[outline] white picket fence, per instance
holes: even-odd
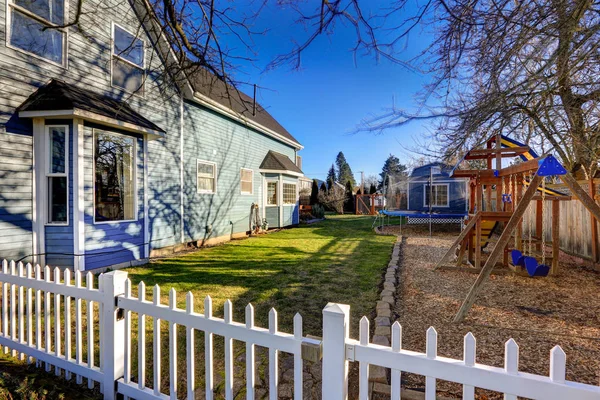
[[[169,304],[161,304],[159,286],[154,286],[151,300],[147,300],[144,282],[139,284],[137,297],[131,294],[131,284],[123,270],[100,275],[98,288],[94,288],[94,275],[88,273],[83,287],[81,272],[76,272],[72,281],[70,272],[28,265],[3,262],[0,276],[1,292],[0,346],[15,356],[27,360],[68,379],[74,376],[79,384],[86,378],[89,388],[99,383],[105,399],[114,399],[118,393],[133,399],[196,398],[195,367],[196,358],[195,331],[204,331],[204,354],[205,384],[202,390],[204,399],[213,399],[215,395],[214,377],[219,371],[215,371],[213,340],[216,335],[224,338],[224,360],[225,400],[232,400],[234,396],[234,365],[233,340],[245,342],[245,373],[246,399],[254,399],[256,376],[255,346],[269,348],[269,399],[278,399],[278,352],[293,354],[293,395],[296,400],[307,398],[308,393],[303,393],[303,347],[309,342],[314,346],[315,340],[302,337],[302,316],[294,316],[293,334],[278,331],[276,310],[269,311],[269,328],[255,327],[253,306],[246,306],[245,324],[233,321],[231,301],[225,303],[223,319],[213,316],[210,296],[204,300],[204,314],[194,313],[194,298],[190,292],[186,298],[186,310],[177,307],[175,290],[169,291]],[[519,348],[512,339],[505,344],[505,368],[492,367],[476,363],[476,341],[470,333],[465,336],[463,360],[458,360],[437,356],[437,332],[431,327],[427,332],[426,352],[422,353],[401,349],[402,328],[397,322],[392,327],[391,347],[369,344],[369,321],[364,316],[360,323],[360,338],[356,340],[349,338],[350,306],[330,303],[323,310],[322,368],[322,399],[343,400],[347,399],[349,362],[359,362],[359,399],[369,399],[369,364],[391,369],[391,399],[401,399],[401,373],[407,372],[426,376],[426,400],[436,399],[436,379],[463,384],[463,399],[475,399],[475,387],[503,393],[506,400],[521,397],[539,399],[600,399],[600,387],[567,381],[565,377],[566,356],[557,345],[550,354],[550,377],[518,372]],[[184,354],[187,386],[185,393],[178,393],[178,329],[185,330],[186,346]],[[152,382],[147,382],[146,335],[147,328],[153,333]],[[168,336],[168,370],[161,365],[162,335]],[[137,344],[137,376],[132,376],[133,348]],[[161,320],[168,323],[168,334],[161,331]],[[134,341],[133,322],[137,322],[138,336]],[[146,318],[152,318],[152,327],[146,326]]]

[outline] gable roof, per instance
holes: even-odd
[[[296,138],[292,135],[263,107],[257,101],[255,111],[254,108],[254,100],[249,96],[230,85],[205,69],[199,67],[190,72],[187,72],[190,83],[195,93],[200,96],[212,100],[220,105],[229,109],[239,116],[246,120],[254,123],[261,127],[263,127],[277,134],[283,139],[298,148],[303,148]]]
[[[93,116],[98,116],[124,123],[122,127],[126,128],[129,125],[142,128],[149,133],[164,134],[164,130],[132,109],[128,103],[71,85],[53,78],[49,83],[41,87],[18,107],[20,117],[32,117],[37,112],[64,112],[65,116],[74,115],[90,120],[94,120]]]
[[[300,168],[298,168],[296,164],[291,161],[286,155],[270,150],[265,157],[262,162],[259,168],[262,170],[276,171],[287,172],[304,175]]]
[[[435,167],[440,167],[440,173],[434,173],[434,175],[448,175],[452,167],[442,162],[433,162],[414,168],[411,172],[410,177],[421,176],[424,174],[429,175],[429,170]]]

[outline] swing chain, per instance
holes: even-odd
[[[546,224],[546,215],[547,209],[545,200],[546,194],[546,181],[545,176],[542,180],[542,196],[541,194],[542,202],[542,230],[541,234],[542,238],[542,245],[541,249],[542,253],[542,260],[541,264],[545,266],[545,258],[546,250],[545,252],[546,245],[545,230],[544,228]]]
[[[515,174],[510,177],[510,184],[511,196],[515,199],[517,198],[516,194],[518,189],[517,188],[517,179],[516,174]],[[517,226],[517,230],[515,230],[514,235],[514,247],[515,249],[519,249],[518,239],[519,235],[518,236],[517,231],[521,228]],[[514,211],[515,205],[513,202],[512,207],[512,211]],[[514,180],[514,192],[513,189],[513,178]]]
[[[528,230],[528,243],[529,241],[528,249],[528,253],[530,257],[532,253],[532,239],[533,221],[534,217],[533,212],[533,208],[532,210],[531,205],[530,203],[529,210],[529,216],[528,221],[529,225]],[[531,182],[533,175],[529,173],[529,181],[531,184]]]

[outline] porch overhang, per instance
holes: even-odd
[[[73,118],[80,118],[85,121],[92,122],[114,128],[116,128],[131,132],[144,134],[151,140],[165,137],[165,132],[156,130],[117,119],[108,117],[84,110],[73,108],[75,109],[59,110],[23,111],[19,111],[19,117],[24,118],[68,119]]]
[[[58,80],[54,79],[47,84],[41,87],[26,100],[18,109],[19,118],[47,118],[52,119],[77,118],[107,126],[146,135],[150,139],[165,137],[165,131],[133,109],[126,101],[120,100],[104,95],[77,87]]]
[[[262,173],[282,174],[287,175],[294,176],[299,178],[305,176],[301,173],[300,173],[293,171],[288,170],[270,169],[259,169],[259,172]]]
[[[287,155],[270,150],[265,157],[260,165],[259,170],[262,173],[284,174],[299,177],[305,176],[302,171]]]

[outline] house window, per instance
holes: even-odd
[[[68,149],[69,145],[68,136],[68,128],[65,126],[47,126],[48,142],[47,150],[48,158],[46,171],[48,190],[48,216],[47,220],[48,224],[58,224],[63,225],[68,223]]]
[[[131,93],[143,93],[145,76],[145,61],[144,44],[143,40],[139,38],[115,24],[113,24],[112,67],[112,85],[118,87],[122,88]]]
[[[283,183],[283,204],[296,204],[296,184]]]
[[[276,205],[278,204],[277,197],[278,193],[277,192],[278,181],[269,181],[271,182],[267,182],[267,205]]]
[[[198,193],[216,193],[216,164],[211,162],[197,160],[197,189]]]
[[[64,24],[64,18],[65,0],[9,0],[9,31],[8,42],[11,47],[19,49],[57,64],[64,66],[66,42],[66,32],[62,29],[48,29]]]
[[[449,188],[447,184],[435,184],[431,186],[429,185],[424,185],[425,195],[425,201],[424,205],[429,206],[430,194],[431,194],[433,201],[431,202],[431,206],[436,207],[448,207],[449,203],[448,192]]]
[[[252,194],[253,192],[253,170],[244,168],[242,168],[240,174],[240,181],[241,193],[244,194]]]
[[[94,153],[95,181],[94,191],[95,195],[95,222],[102,222],[136,220],[135,179],[135,139],[129,136],[97,130],[94,134],[95,144]]]

